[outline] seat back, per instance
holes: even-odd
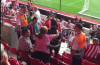
[[[10,47],[9,50],[10,52],[16,55],[18,54],[18,50],[16,48],[12,47]]]
[[[68,65],[62,61],[61,62],[60,60],[59,65]]]
[[[6,42],[1,41],[1,44],[3,44],[4,48],[5,49],[9,50],[9,46],[10,47]]]
[[[59,64],[59,60],[55,58],[51,57],[50,62],[52,63],[50,64],[58,65]]]
[[[19,50],[18,55],[23,61],[28,62],[29,62],[29,57],[27,53],[23,52],[20,52]]]
[[[31,64],[32,65],[41,65],[41,62],[37,59],[36,59],[29,57],[29,61]]]
[[[64,56],[62,56],[62,61],[63,61],[67,64],[72,65],[72,60],[71,60],[68,58]]]
[[[70,58],[71,54],[67,53],[64,51],[63,56],[68,57],[66,58]]]
[[[97,65],[94,63],[92,63],[86,60],[85,61],[84,65]]]

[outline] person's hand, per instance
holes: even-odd
[[[7,62],[8,62],[8,56],[6,52],[4,52],[4,61]]]

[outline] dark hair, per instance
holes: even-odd
[[[33,12],[30,12],[29,15],[32,16],[33,14]]]
[[[37,21],[38,18],[37,17],[33,17],[32,21],[36,19]]]
[[[44,26],[40,28],[40,33],[36,36],[40,39],[42,39],[44,33],[45,35],[48,31],[48,28],[45,26]]]
[[[76,23],[75,26],[76,26],[81,30],[83,30],[83,25],[80,23]]]
[[[22,30],[22,35],[24,36],[28,31],[28,29],[26,28]]]
[[[52,17],[48,15],[47,18]]]
[[[23,5],[22,4],[21,9],[23,8],[27,8],[27,6]]]

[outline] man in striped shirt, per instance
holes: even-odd
[[[30,31],[27,29],[23,29],[22,31],[22,35],[19,39],[19,43],[18,50],[23,52],[30,53],[31,52],[31,48],[32,48],[31,42],[29,38],[30,34]]]
[[[94,62],[96,54],[100,52],[99,51],[100,47],[98,46],[99,44],[99,40],[96,38],[93,39],[93,44],[89,44],[86,51],[85,55],[85,59],[91,62]]]

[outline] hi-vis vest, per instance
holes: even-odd
[[[74,55],[78,57],[80,56],[84,56],[85,43],[86,41],[85,34],[84,33],[80,33],[80,34],[75,36],[72,43],[73,44],[76,39],[78,42],[78,47]]]
[[[21,26],[27,26],[28,25],[26,13],[25,16],[25,17],[20,13],[19,12],[17,16],[21,18]],[[25,20],[25,18],[26,18],[26,19]]]

